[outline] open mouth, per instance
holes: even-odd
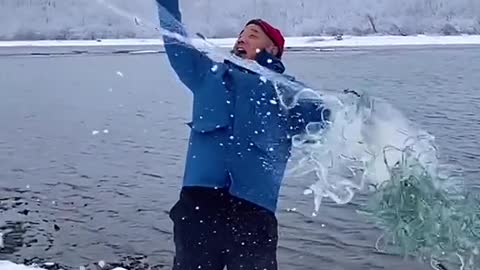
[[[236,55],[240,57],[244,57],[247,53],[245,49],[240,47],[241,48],[236,48],[235,53]]]

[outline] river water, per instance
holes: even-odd
[[[191,94],[177,79],[163,54],[131,55],[86,55],[77,56],[2,56],[0,61],[0,231],[4,232],[5,247],[0,249],[0,258],[20,262],[27,260],[54,261],[66,268],[75,268],[102,260],[109,262],[125,261],[127,257],[136,256],[160,269],[169,269],[173,257],[172,225],[167,213],[177,199],[182,177],[188,132],[187,123],[191,112]],[[436,136],[440,148],[442,161],[463,168],[464,179],[473,187],[480,185],[480,47],[458,47],[454,48],[398,48],[289,53],[284,57],[288,72],[319,89],[357,89],[367,91],[392,103],[408,117]],[[380,232],[354,211],[365,197],[359,196],[350,205],[340,206],[328,201],[323,204],[318,217],[311,217],[313,199],[301,194],[308,183],[286,178],[282,191],[278,214],[280,230],[279,257],[280,269],[424,269],[429,266],[374,251],[374,244]],[[285,211],[296,207],[296,212]]]

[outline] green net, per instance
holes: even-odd
[[[426,261],[435,269],[479,269],[480,227],[480,200],[477,194],[454,191],[445,188],[442,184],[448,182],[449,178],[432,177],[406,149],[403,153],[401,161],[389,168],[391,179],[375,187],[375,191],[370,196],[364,208],[359,212],[368,216],[384,233],[377,241],[377,250],[401,254],[406,257],[416,257]]]

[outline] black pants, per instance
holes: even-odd
[[[174,224],[174,237],[175,247],[174,270],[222,270],[226,266],[228,270],[277,270],[276,254],[278,238],[277,227],[277,221],[273,213],[246,201],[232,196],[225,190],[193,187],[194,188],[183,188],[179,200],[171,210],[170,216]]]

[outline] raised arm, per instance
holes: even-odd
[[[201,85],[204,78],[209,72],[214,62],[204,54],[189,44],[187,44],[172,37],[164,35],[163,38],[167,55],[171,65],[181,81],[194,93]],[[179,0],[156,0],[160,19],[160,26],[164,29],[177,34],[187,37],[186,31],[181,22],[182,17],[179,7]]]

